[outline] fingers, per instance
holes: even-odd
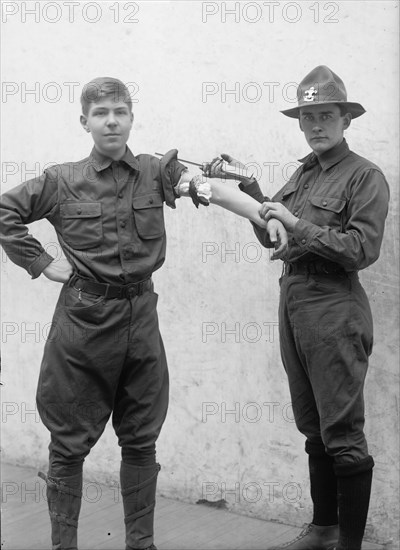
[[[270,241],[275,245],[275,250],[271,257],[272,260],[281,259],[286,252],[288,244],[288,235],[286,230],[284,226],[280,221],[273,217],[274,212],[270,210],[265,213],[264,219],[267,221],[267,229]]]
[[[230,155],[226,154],[221,154],[221,158],[228,163],[231,163],[234,159]]]
[[[200,168],[204,173],[207,177],[212,177],[211,172],[214,168],[214,166],[218,161],[221,162],[222,162],[220,158],[219,157],[215,157],[211,162],[203,163],[201,167]]]
[[[220,157],[216,157],[209,163],[203,163],[203,165],[201,169],[204,173],[205,176],[211,178],[217,178],[221,177],[222,173],[221,167],[223,163],[223,161]]]
[[[70,274],[66,273],[60,274],[59,279],[58,278],[57,282],[61,282],[64,283],[68,282],[72,274],[72,271]]]
[[[216,172],[222,167],[223,161],[220,157],[213,159],[211,166],[212,170],[213,170]]]
[[[279,247],[276,248],[271,256],[271,260],[283,259],[286,253],[287,245],[280,244]]]
[[[272,243],[277,243],[278,239],[278,233],[276,225],[268,228],[269,238]]]
[[[221,154],[221,158],[230,165],[240,169],[246,172],[246,166],[240,161],[227,154]]]
[[[268,212],[268,207],[267,209],[266,203],[263,203],[259,211],[259,214],[262,219],[264,219],[265,214]]]
[[[277,203],[268,202],[264,202],[261,207],[259,213],[260,211],[260,217],[264,219],[266,219],[265,217],[267,213],[273,211],[277,210]]]
[[[231,156],[225,153],[218,157],[214,158],[210,163],[203,163],[201,169],[207,177],[213,178],[230,179],[240,179],[240,176],[252,177],[246,173],[246,166]]]
[[[283,230],[280,230],[278,239],[282,246],[285,247],[288,245],[288,235],[285,229],[283,227]]]
[[[274,217],[273,215],[273,211],[269,211],[271,210],[267,211],[265,215],[264,214],[263,219],[267,222],[273,218]]]

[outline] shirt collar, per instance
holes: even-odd
[[[340,143],[334,147],[318,156],[317,159],[323,171],[327,170],[345,158],[349,154],[350,150],[345,139],[343,139],[341,143]],[[311,160],[317,156],[313,152],[299,160],[300,162],[305,163]]]
[[[93,148],[89,158],[95,170],[99,172],[109,167],[114,161],[110,157],[106,156],[101,153],[94,147]],[[139,162],[127,146],[124,156],[118,162],[123,162],[131,168],[135,170],[140,171]]]

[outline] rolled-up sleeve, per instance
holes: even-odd
[[[55,178],[46,171],[42,176],[29,180],[5,193],[0,198],[0,215],[1,221],[0,242],[8,257],[17,265],[25,269],[33,279],[38,277],[46,267],[55,259],[46,252],[40,242],[28,232],[27,224],[47,217],[57,202],[57,183]]]

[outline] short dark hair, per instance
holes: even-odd
[[[105,97],[111,97],[115,102],[122,101],[129,107],[130,112],[132,112],[132,102],[129,91],[123,82],[115,78],[109,77],[97,77],[86,84],[83,88],[80,100],[82,107],[82,111],[84,115],[88,114],[91,103],[96,103]]]
[[[336,103],[340,110],[340,116],[342,117],[346,115],[349,111],[347,107],[344,105],[340,103]]]

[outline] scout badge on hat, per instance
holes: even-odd
[[[281,111],[285,115],[292,118],[299,118],[300,112],[300,108],[313,105],[329,104],[334,103],[340,104],[346,107],[347,111],[351,114],[353,119],[359,117],[367,111],[358,103],[348,102],[346,89],[342,80],[332,71],[326,66],[321,65],[312,70],[302,81],[299,85],[297,91],[298,106],[297,107]]]

